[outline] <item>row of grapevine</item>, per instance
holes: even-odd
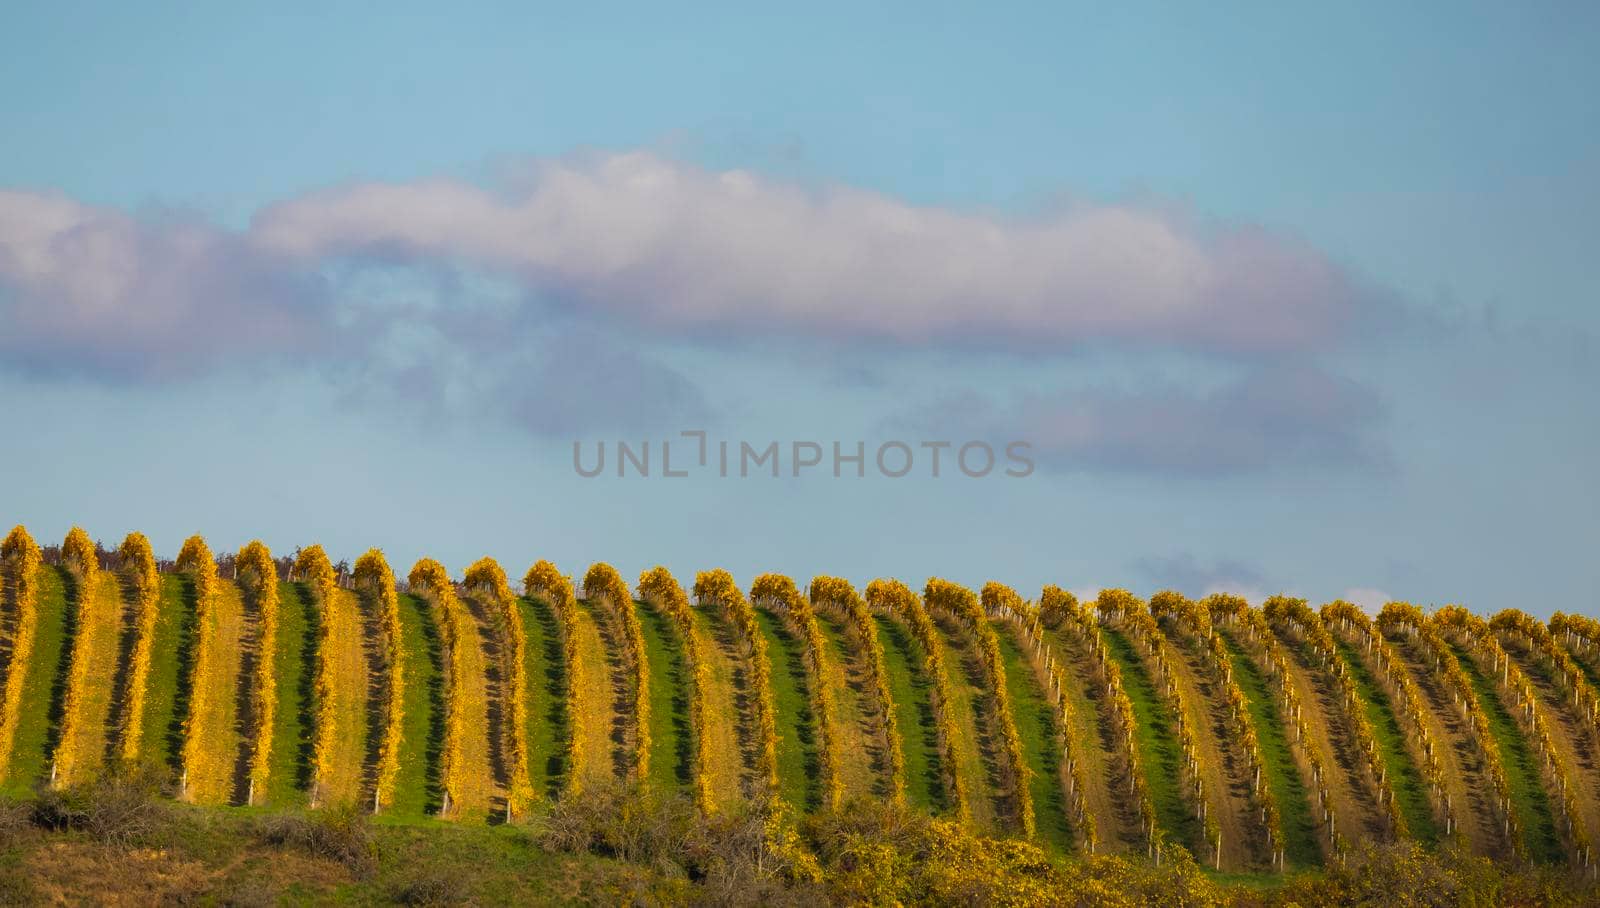
[[[204,539],[196,534],[186,539],[175,562],[175,570],[189,576],[194,589],[196,608],[196,639],[189,677],[185,682],[190,693],[189,709],[183,723],[184,732],[182,750],[183,777],[180,790],[187,799],[190,795],[189,777],[214,776],[224,769],[210,765],[219,754],[218,748],[208,747],[202,720],[211,710],[212,701],[228,696],[226,691],[206,682],[215,671],[214,665],[223,658],[214,635],[208,632],[209,626],[214,623],[220,584],[216,560]]]
[[[650,737],[649,722],[650,712],[648,671],[642,633],[628,587],[616,570],[606,563],[595,563],[587,572],[584,582],[584,597],[610,614],[613,625],[621,632],[624,660],[632,695],[632,719],[635,725],[635,748],[631,770],[634,778],[641,780],[647,776],[650,751]]]
[[[1165,637],[1145,603],[1124,589],[1102,590],[1095,605],[1102,616],[1118,623],[1142,648],[1146,663],[1154,667],[1159,691],[1173,713],[1183,759],[1180,770],[1187,780],[1183,790],[1188,796],[1196,819],[1202,822],[1206,842],[1220,857],[1221,837],[1219,820],[1210,812],[1210,799],[1198,765],[1199,755],[1196,737],[1178,690],[1174,670],[1167,653]]]
[[[466,736],[472,732],[468,727],[461,692],[467,670],[463,626],[472,620],[457,596],[447,569],[435,559],[423,558],[414,565],[408,577],[408,584],[411,591],[427,600],[436,617],[435,622],[439,632],[444,670],[443,696],[445,707],[444,739],[440,754],[439,776],[443,793],[440,816],[454,816],[453,806],[461,800],[469,783],[467,777],[473,768],[466,765]]]
[[[1145,768],[1136,740],[1136,724],[1132,704],[1123,687],[1120,666],[1110,654],[1100,633],[1097,612],[1066,592],[1054,587],[1045,587],[1037,610],[1041,624],[1049,628],[1065,627],[1086,644],[1099,683],[1104,683],[1106,694],[1103,701],[1125,764],[1129,795],[1136,807],[1146,844],[1153,856],[1157,841],[1155,808],[1149,791]]]
[[[373,796],[373,812],[377,813],[393,801],[400,764],[399,755],[404,727],[404,693],[405,677],[401,655],[402,628],[400,623],[399,602],[393,572],[381,549],[371,549],[358,559],[354,567],[353,581],[357,589],[375,604],[380,628],[382,661],[380,670],[384,672],[383,737],[381,742]]]
[[[131,764],[139,759],[142,747],[143,721],[154,634],[157,621],[160,595],[160,579],[151,544],[145,534],[134,532],[127,536],[118,551],[119,566],[127,587],[134,597],[134,642],[120,720],[118,752],[123,763]]]
[[[952,714],[952,701],[943,660],[943,648],[924,605],[915,592],[898,580],[878,579],[870,582],[866,590],[866,601],[871,608],[904,622],[921,648],[923,655],[923,670],[931,683],[929,699],[934,721],[936,743],[945,798],[951,812],[959,821],[965,823],[970,817],[966,785],[957,769],[954,745],[957,732]]]
[[[731,628],[748,670],[749,698],[755,742],[755,790],[750,793],[751,799],[761,804],[769,802],[777,784],[775,708],[773,704],[766,644],[751,606],[726,570],[715,569],[697,574],[693,592],[701,607],[719,610]]]
[[[712,795],[708,786],[708,776],[704,769],[707,763],[706,704],[705,698],[709,669],[700,650],[700,641],[687,597],[680,584],[664,566],[657,566],[641,574],[637,587],[641,599],[668,614],[681,637],[688,677],[688,692],[689,730],[692,741],[691,771],[695,805],[704,814],[712,810]]]
[[[1424,652],[1431,658],[1433,670],[1439,675],[1453,695],[1455,704],[1462,716],[1473,728],[1473,739],[1483,759],[1495,792],[1493,804],[1503,826],[1503,835],[1518,857],[1525,857],[1520,825],[1511,806],[1509,784],[1498,747],[1483,710],[1478,703],[1470,682],[1455,655],[1437,632],[1437,626],[1429,622],[1420,610],[1408,603],[1390,602],[1380,611],[1378,626],[1388,632],[1403,633],[1420,643]]]
[[[1358,607],[1338,599],[1323,606],[1322,615],[1325,626],[1341,631],[1347,640],[1355,640],[1362,657],[1373,663],[1377,680],[1382,684],[1399,719],[1403,721],[1407,740],[1412,743],[1414,755],[1421,755],[1415,762],[1427,787],[1429,802],[1436,817],[1440,818],[1448,836],[1459,832],[1459,820],[1445,793],[1443,771],[1434,737],[1427,722],[1422,694],[1390,642],[1378,631],[1370,617]]]
[[[1050,716],[1055,746],[1060,752],[1062,769],[1060,782],[1073,832],[1088,853],[1094,854],[1098,843],[1098,826],[1088,810],[1083,770],[1073,751],[1068,734],[1072,721],[1069,702],[1065,694],[1064,670],[1045,640],[1040,623],[1039,607],[1024,601],[1010,588],[991,581],[982,591],[986,609],[1014,628],[1024,645],[1024,652],[1034,673],[1050,700],[1054,711]],[[1045,587],[1041,598],[1062,594],[1058,587]]]
[[[1547,790],[1559,799],[1563,822],[1560,833],[1567,839],[1569,854],[1587,868],[1591,863],[1591,847],[1589,835],[1579,811],[1577,786],[1572,783],[1573,771],[1560,754],[1551,735],[1550,722],[1543,704],[1537,698],[1533,683],[1504,650],[1489,623],[1459,606],[1445,606],[1434,613],[1430,620],[1449,633],[1471,654],[1488,657],[1493,669],[1492,678],[1506,702],[1513,706],[1512,714],[1527,741],[1532,743],[1540,760],[1539,769]]]
[[[25,528],[20,525],[11,530],[0,547],[0,603],[8,608],[12,617],[10,656],[3,667],[4,680],[0,687],[0,742],[0,781],[4,780],[9,765],[23,706],[22,694],[28,666],[32,656],[37,623],[39,574],[43,561],[40,548]]]
[[[879,709],[882,723],[880,732],[886,752],[887,771],[890,796],[898,803],[904,800],[905,788],[903,755],[894,704],[889,685],[883,649],[868,607],[849,582],[841,578],[817,575],[810,584],[810,600],[814,607],[829,610],[844,620],[855,638],[868,675],[868,685]]]
[[[1332,638],[1319,614],[1311,609],[1304,599],[1276,596],[1268,599],[1263,609],[1269,621],[1286,627],[1309,644],[1324,674],[1332,677],[1339,694],[1339,703],[1352,730],[1356,745],[1365,759],[1369,779],[1377,786],[1379,806],[1383,809],[1393,837],[1405,836],[1405,825],[1372,725],[1366,714],[1354,682]]]
[[[1292,745],[1309,788],[1313,791],[1330,846],[1336,852],[1342,852],[1347,844],[1336,828],[1327,769],[1313,741],[1313,736],[1303,713],[1303,704],[1292,682],[1287,654],[1260,611],[1251,608],[1241,597],[1223,596],[1208,599],[1208,609],[1213,621],[1219,620],[1243,635],[1245,647],[1255,662],[1266,670],[1268,676],[1279,685],[1283,696],[1283,711],[1295,728]],[[1285,866],[1286,856],[1281,843],[1273,862],[1281,869]]]
[[[833,690],[825,681],[823,666],[824,643],[811,602],[800,594],[792,579],[784,575],[769,573],[758,576],[753,583],[750,595],[752,601],[781,615],[800,641],[812,714],[816,717],[818,766],[822,789],[822,804],[829,809],[838,808],[842,797],[837,736],[833,724]]]
[[[966,588],[938,577],[928,579],[924,592],[924,602],[931,612],[942,611],[964,628],[974,641],[991,702],[989,711],[990,733],[998,740],[1001,752],[998,761],[1002,783],[1011,794],[1013,817],[1024,837],[1031,838],[1035,835],[1035,822],[1031,791],[1027,784],[1028,773],[1015,725],[997,639],[986,612],[978,597]]]
[[[290,575],[309,584],[319,616],[314,689],[314,737],[311,759],[311,802],[314,807],[325,798],[324,790],[332,769],[334,749],[341,743],[334,713],[337,696],[335,670],[336,660],[332,652],[335,621],[330,613],[333,608],[337,581],[332,565],[321,546],[315,544],[300,550]]]
[[[524,577],[525,594],[543,599],[550,605],[556,617],[561,641],[566,680],[564,685],[569,731],[566,739],[563,762],[566,791],[575,792],[581,789],[585,756],[574,724],[583,713],[585,697],[592,695],[576,682],[574,672],[579,659],[577,640],[577,600],[571,581],[549,561],[537,560]]]
[[[94,543],[82,528],[73,526],[62,545],[62,562],[75,581],[76,592],[71,606],[76,614],[74,636],[62,714],[60,735],[53,758],[51,780],[58,784],[76,780],[79,763],[92,759],[84,740],[90,720],[85,714],[84,702],[93,656],[87,643],[96,632],[96,625],[106,620],[116,621],[116,615],[103,616],[96,614],[97,597],[95,593],[99,580],[99,563]]]
[[[1555,636],[1563,637],[1569,647],[1579,647],[1593,654],[1600,637],[1600,621],[1584,616],[1555,612],[1547,627],[1519,611],[1507,610],[1497,615],[1493,622],[1497,629],[1513,629],[1527,636],[1557,671],[1558,683],[1573,695],[1575,707],[1586,717],[1590,734],[1600,748],[1600,698],[1572,657],[1571,652],[1556,645]]]
[[[1219,598],[1227,594],[1219,594],[1197,603],[1179,594],[1168,591],[1158,593],[1150,599],[1150,612],[1158,622],[1165,621],[1200,644],[1200,651],[1214,682],[1222,686],[1228,707],[1229,730],[1245,753],[1251,784],[1252,807],[1258,809],[1269,852],[1275,855],[1283,848],[1283,838],[1278,807],[1275,797],[1261,779],[1265,763],[1256,730],[1248,715],[1248,700],[1234,678],[1225,643],[1213,625],[1211,605],[1217,603],[1219,611],[1229,611],[1237,605]]]
[[[526,635],[516,605],[516,598],[500,565],[491,558],[482,558],[468,567],[463,579],[464,585],[476,594],[488,600],[493,628],[499,639],[500,675],[503,687],[510,689],[502,694],[504,717],[501,724],[502,741],[497,743],[503,754],[509,777],[506,808],[507,819],[523,814],[537,797],[532,783],[524,721],[528,711],[528,679],[526,675]]]
[[[250,744],[249,791],[245,803],[254,804],[254,792],[265,790],[270,770],[270,756],[276,697],[275,675],[271,655],[274,651],[277,625],[277,569],[269,549],[258,540],[247,544],[238,554],[236,564],[238,582],[247,595],[253,597],[257,614],[256,646],[259,652],[252,692],[253,718],[253,738]]]

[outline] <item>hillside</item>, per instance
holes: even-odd
[[[1028,839],[1053,857],[1117,854],[1172,860],[1180,848],[1207,870],[1262,876],[1335,864],[1367,843],[1392,841],[1592,876],[1592,835],[1600,833],[1600,719],[1594,686],[1595,642],[1570,620],[1553,628],[1522,615],[1489,623],[1459,610],[1427,615],[1395,605],[1381,618],[1330,605],[1327,638],[1296,599],[1269,611],[1163,593],[1153,621],[1143,601],[1117,590],[1092,603],[991,599],[938,580],[938,596],[893,600],[876,583],[864,599],[836,578],[819,578],[809,595],[832,597],[815,608],[782,577],[786,600],[709,585],[676,613],[613,580],[603,596],[633,595],[637,629],[593,591],[557,609],[545,590],[495,592],[448,576],[425,560],[387,596],[344,575],[291,576],[285,559],[271,598],[238,577],[233,558],[214,559],[200,541],[141,581],[130,558],[50,548],[30,563],[19,527],[0,572],[0,784],[9,796],[85,786],[135,765],[160,778],[173,801],[279,809],[345,805],[393,824],[488,826],[629,783],[652,797],[694,803],[729,820],[784,804],[789,816],[834,816],[832,804],[894,803],[984,836]]]

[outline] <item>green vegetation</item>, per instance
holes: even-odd
[[[65,568],[43,566],[39,571],[36,636],[21,699],[22,708],[11,759],[4,780],[4,791],[10,793],[26,792],[49,773],[49,760],[62,708],[73,629],[68,605],[73,581]]]
[[[276,807],[299,806],[305,802],[310,782],[309,775],[313,742],[314,688],[319,618],[305,583],[280,582],[278,589],[278,626],[274,644],[274,676],[278,700],[273,719],[274,724],[267,791],[257,802]]]
[[[686,790],[692,783],[692,746],[688,710],[688,679],[681,642],[669,616],[643,602],[636,603],[650,681],[650,743],[649,781],[669,791]]]
[[[541,598],[521,598],[518,612],[526,638],[524,655],[527,683],[527,713],[522,719],[528,748],[530,777],[535,791],[546,797],[556,797],[565,778],[565,768],[562,764],[564,747],[570,727],[566,712],[566,669],[559,628],[554,609]]]
[[[1038,836],[1057,851],[1067,852],[1073,844],[1073,836],[1060,777],[1060,756],[1055,721],[1056,709],[1045,695],[1027,659],[1008,627],[996,627],[996,633],[1005,667],[1007,688],[1011,697],[1017,730],[1028,769]]]
[[[815,728],[806,682],[806,674],[801,643],[778,616],[768,609],[756,607],[755,616],[767,643],[777,732],[777,753],[779,773],[779,795],[793,805],[810,810],[820,805],[819,765]]]
[[[1202,836],[1200,826],[1184,800],[1180,787],[1182,754],[1174,729],[1175,721],[1167,704],[1158,694],[1141,658],[1126,635],[1113,627],[1101,627],[1111,655],[1121,668],[1123,687],[1134,710],[1137,745],[1145,767],[1146,777],[1159,826],[1173,842],[1193,849]]]
[[[922,671],[925,656],[920,645],[901,622],[887,615],[879,614],[875,616],[885,655],[885,666],[896,711],[905,769],[907,802],[913,807],[938,813],[948,809],[942,780],[935,721],[931,700],[932,681]]]
[[[1278,705],[1278,698],[1270,689],[1262,672],[1228,631],[1219,627],[1219,631],[1227,646],[1235,677],[1248,702],[1248,710],[1256,731],[1265,765],[1263,769],[1264,780],[1277,803],[1283,835],[1286,862],[1291,869],[1321,865],[1323,859],[1316,839],[1315,822],[1311,813],[1309,794],[1300,775],[1286,732],[1288,727]]]
[[[1555,863],[1563,860],[1562,848],[1554,826],[1553,814],[1541,778],[1537,760],[1512,716],[1507,711],[1491,680],[1484,675],[1474,659],[1459,645],[1450,644],[1468,677],[1500,750],[1513,806],[1522,829],[1529,857],[1535,861]]]
[[[187,687],[195,633],[195,607],[193,582],[184,575],[163,575],[161,581],[157,617],[153,632],[150,669],[147,676],[144,714],[138,719],[143,723],[141,761],[148,765],[168,768],[174,772],[181,771],[182,725],[189,698]]]
[[[426,602],[415,595],[401,594],[399,598],[403,668],[405,686],[402,741],[399,751],[399,768],[391,814],[398,817],[419,817],[438,811],[442,797],[439,758],[444,732],[443,669],[439,638]]]
[[[1409,836],[1430,847],[1437,844],[1439,831],[1435,825],[1424,779],[1404,743],[1404,734],[1387,696],[1368,670],[1360,655],[1349,643],[1336,638],[1336,643],[1362,700],[1377,742]]]

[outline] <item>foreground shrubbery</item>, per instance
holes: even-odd
[[[743,904],[1169,906],[1383,905],[1388,906],[1595,905],[1600,891],[1575,884],[1558,869],[1513,869],[1453,852],[1430,854],[1412,844],[1358,848],[1320,874],[1232,881],[1211,878],[1180,849],[1160,868],[1141,860],[1104,856],[1063,860],[1025,842],[974,837],[954,822],[867,800],[797,823],[783,810],[705,817],[688,798],[621,786],[595,787],[532,814],[528,823],[509,827],[386,824],[350,809],[277,814],[191,807],[163,797],[168,780],[144,773],[42,792],[33,800],[0,804],[0,903],[92,902],[107,897],[105,874],[115,872],[130,903],[258,903],[339,901],[431,905],[568,901],[595,904]]]

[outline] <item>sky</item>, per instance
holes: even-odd
[[[1596,408],[1600,217],[1600,10],[1592,4],[1077,5],[811,4],[777,13],[740,5],[635,6],[279,4],[250,14],[211,4],[60,4],[8,10],[0,42],[0,515],[53,542],[78,523],[109,545],[139,529],[168,557],[196,531],[225,551],[258,537],[278,552],[320,542],[338,559],[381,546],[400,573],[425,554],[457,569],[491,554],[515,577],[541,557],[576,575],[603,559],[631,577],[659,562],[680,576],[722,566],[746,584],[759,572],[1007,583],[1034,597],[1042,584],[1351,600],[1600,613],[1600,408]],[[758,455],[777,442],[778,475],[739,468],[741,443]],[[616,475],[619,442],[636,454],[649,442],[648,475]],[[735,452],[727,478],[717,468],[719,442]],[[608,470],[582,476],[604,444]]]

